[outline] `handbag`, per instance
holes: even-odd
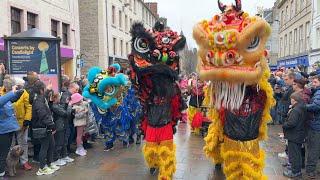
[[[32,130],[34,140],[35,139],[39,139],[47,137],[47,128],[33,128]]]

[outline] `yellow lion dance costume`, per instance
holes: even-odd
[[[271,117],[269,113],[271,108],[274,104],[272,88],[268,82],[270,71],[268,67],[266,58],[268,53],[265,49],[265,44],[271,31],[270,27],[266,21],[259,17],[249,15],[241,11],[241,0],[236,0],[236,5],[224,5],[218,1],[219,8],[223,13],[215,15],[210,21],[205,20],[197,24],[194,28],[193,35],[199,47],[198,56],[198,69],[201,80],[210,81],[206,99],[204,101],[213,107],[209,112],[209,118],[214,122],[209,126],[208,134],[205,138],[205,145],[204,150],[207,156],[212,159],[217,164],[224,163],[224,172],[228,180],[241,180],[245,179],[252,180],[268,179],[263,173],[265,154],[263,150],[259,147],[259,141],[266,139],[267,135],[267,124]]]

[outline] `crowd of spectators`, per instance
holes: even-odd
[[[302,72],[299,68],[289,69],[282,68],[274,72],[273,72],[269,81],[274,90],[274,97],[276,100],[276,106],[271,110],[272,120],[272,124],[278,124],[282,125],[284,137],[286,141],[286,151],[277,155],[281,158],[289,159],[284,165],[286,168],[282,175],[292,178],[301,177],[302,173],[301,169],[306,168],[306,175],[310,178],[316,178],[316,168],[318,160],[320,156],[320,140],[319,142],[320,134],[320,71],[317,69],[310,73]]]
[[[81,91],[88,81],[84,76],[76,78],[72,81],[68,76],[62,75],[62,85],[61,92],[54,92],[51,83],[45,85],[39,78],[38,74],[34,72],[28,72],[24,78],[15,77],[7,74],[4,64],[0,64],[0,178],[7,174],[10,176],[15,176],[15,170],[10,170],[8,164],[10,161],[10,154],[14,154],[19,149],[18,161],[24,170],[30,170],[33,168],[28,157],[32,157],[32,161],[39,164],[39,168],[36,175],[49,175],[60,169],[61,166],[74,161],[69,155],[74,152],[73,145],[76,145],[75,153],[80,156],[86,156],[86,148],[90,146],[87,142],[86,125],[89,114],[89,105],[85,101],[81,95]],[[12,148],[16,146],[20,148]]]

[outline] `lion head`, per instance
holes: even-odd
[[[113,64],[106,70],[99,67],[92,67],[88,72],[88,78],[89,84],[84,88],[83,92],[83,96],[91,100],[93,104],[97,106],[100,113],[102,114],[106,112],[110,108],[121,104],[123,91],[125,90],[125,85],[127,85],[128,81],[127,77],[123,73],[119,73],[120,69],[120,64]]]
[[[271,32],[269,24],[261,18],[256,16],[251,17],[246,13],[237,14],[230,19],[230,15],[228,13],[227,18],[223,12],[222,14],[215,15],[210,21],[205,20],[199,23],[194,27],[193,34],[195,40],[199,47],[198,56],[198,65],[197,67],[201,78],[205,80],[234,82],[243,83],[250,85],[258,83],[264,71],[268,68],[266,58],[268,54],[265,48],[266,41]]]

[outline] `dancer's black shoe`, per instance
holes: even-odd
[[[155,175],[156,173],[156,168],[150,168],[150,173],[151,175]]]

